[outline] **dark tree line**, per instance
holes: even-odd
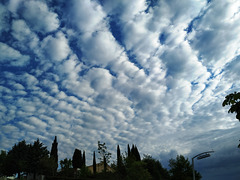
[[[185,158],[185,157],[181,155],[176,157],[176,159],[171,159],[169,160],[169,164],[170,170],[168,170],[161,165],[160,161],[156,160],[150,156],[148,155],[144,155],[143,159],[141,159],[140,154],[136,145],[132,145],[132,146],[131,150],[129,144],[127,147],[127,152],[125,156],[121,153],[119,145],[117,147],[117,162],[115,166],[111,166],[116,170],[112,179],[129,179],[146,180],[144,179],[153,180],[188,180],[192,179],[192,167],[189,160]],[[198,172],[196,172],[196,178],[197,180],[201,179],[201,174]]]
[[[1,151],[0,158],[0,176],[18,174],[18,178],[20,178],[22,174],[34,174],[33,178],[35,179],[37,174],[47,175],[47,179],[71,178],[76,179],[82,178],[101,179],[112,179],[116,180],[120,179],[153,180],[186,180],[192,178],[192,167],[188,159],[183,156],[177,156],[176,159],[170,159],[169,164],[170,170],[168,170],[161,165],[160,161],[157,160],[148,155],[144,155],[142,159],[136,145],[131,146],[127,145],[127,152],[122,153],[118,144],[117,149],[117,161],[109,166],[111,155],[108,151],[105,143],[101,143],[98,140],[98,151],[100,163],[96,164],[96,159],[95,150],[93,153],[93,157],[92,174],[86,165],[86,161],[85,152],[76,148],[71,159],[60,160],[60,164],[61,170],[57,172],[58,160],[57,137],[54,138],[50,153],[45,146],[37,139],[33,144],[27,144],[24,140],[14,145],[9,152]],[[102,172],[97,171],[97,165],[101,164],[104,166]],[[196,178],[197,180],[201,179],[201,175],[196,171]]]

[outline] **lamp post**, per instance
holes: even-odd
[[[195,180],[195,176],[194,163],[194,158],[197,158],[198,160],[203,159],[209,157],[210,157],[210,153],[213,153],[215,151],[208,151],[206,152],[205,152],[198,154],[192,158],[192,162],[193,176],[193,180]]]

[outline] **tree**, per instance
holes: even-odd
[[[99,158],[100,162],[102,162],[103,164],[104,160],[104,156],[106,159],[106,163],[108,164],[110,162],[111,154],[112,153],[108,152],[107,148],[105,144],[106,143],[100,143],[100,141],[98,141],[98,152],[100,156]]]
[[[55,172],[54,173],[58,172],[57,171],[58,163],[58,150],[57,146],[58,146],[57,140],[57,136],[55,136],[55,138],[52,144],[50,156],[54,161],[55,163]]]
[[[82,159],[83,165],[81,166],[85,167],[86,165],[85,150],[84,152],[83,150],[83,155]]]
[[[185,159],[185,157],[181,155],[179,155],[175,158],[177,159],[171,159],[169,160],[169,164],[170,170],[169,170],[171,177],[172,180],[188,180],[192,179],[192,167],[188,159]],[[196,178],[197,180],[201,179],[201,174],[195,171]]]
[[[151,177],[152,180],[160,180],[158,179],[165,180],[170,179],[170,176],[167,170],[168,169],[163,168],[161,164],[158,160],[153,159],[152,157],[148,155],[144,155],[144,157],[142,161],[143,162],[145,163],[145,167],[148,171],[150,173]]]
[[[121,167],[120,166],[122,162],[121,154],[119,144],[117,147],[117,167]]]
[[[96,161],[95,152],[94,150],[93,157],[93,174],[96,174]]]
[[[240,92],[236,93],[238,92],[233,92],[235,93],[232,93],[226,96],[225,99],[222,104],[223,107],[227,105],[230,105],[231,106],[228,112],[229,113],[236,113],[236,120],[237,118],[240,122]]]
[[[132,147],[130,153],[130,157],[137,161],[141,161],[141,159],[137,146],[132,145]]]
[[[127,147],[128,151],[128,158],[130,156],[131,152],[129,144],[128,145]]]
[[[5,167],[7,171],[6,170],[7,175],[12,175],[17,173],[18,175],[18,177],[20,180],[21,172],[26,172],[27,168],[26,164],[27,160],[27,156],[29,151],[29,145],[26,144],[25,139],[17,144],[16,143],[8,153],[6,158],[6,162]]]
[[[81,150],[77,149],[75,149],[72,160],[72,164],[74,169],[81,168],[82,166],[82,157]]]
[[[237,118],[240,122],[240,92],[236,93],[238,92],[233,92],[235,93],[232,93],[226,96],[225,99],[222,104],[223,107],[227,105],[230,105],[231,106],[229,110],[228,109],[228,113],[236,113],[236,120]],[[238,148],[240,148],[240,144],[239,143]]]
[[[72,168],[72,160],[70,159],[65,158],[65,159],[60,161],[60,164],[61,170],[69,169]]]
[[[36,178],[36,174],[41,172],[42,170],[41,164],[41,160],[49,158],[49,151],[48,151],[46,146],[43,146],[43,143],[40,142],[38,138],[35,142],[34,140],[33,146],[32,144],[29,145],[29,149],[27,157],[27,172],[29,173],[33,173],[34,177],[34,179]]]
[[[39,171],[38,173],[45,175],[55,175],[56,171],[56,163],[54,158],[50,157],[46,157],[48,156],[41,158],[39,164]]]
[[[6,171],[5,164],[7,156],[7,155],[6,151],[1,150],[0,159],[0,177],[4,175],[6,175]]]
[[[147,169],[145,167],[145,163],[141,161],[135,161],[130,164],[128,165],[127,166],[126,172],[127,170],[127,175],[126,179],[137,180],[150,180],[151,178],[151,176]]]
[[[118,144],[117,149],[117,165],[116,169],[118,174],[121,178],[122,179],[126,174],[126,170],[123,163],[123,157],[122,159],[120,148]]]
[[[60,161],[61,170],[59,174],[62,176],[69,177],[73,177],[74,173],[72,167],[72,160],[70,159],[65,158],[65,159]]]

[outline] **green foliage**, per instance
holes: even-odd
[[[127,170],[127,175],[126,179],[131,180],[147,180],[151,179],[151,176],[147,169],[145,167],[145,163],[141,161],[136,161],[132,162],[132,163],[128,165]]]
[[[169,166],[171,169],[169,170],[171,177],[172,180],[188,180],[192,179],[193,174],[192,173],[192,167],[188,159],[185,159],[185,157],[181,155],[179,155],[175,158],[177,159],[170,159],[169,162]],[[195,174],[196,180],[202,179],[200,173],[196,172]]]
[[[236,120],[237,118],[240,122],[240,92],[236,93],[238,92],[233,92],[235,93],[232,93],[226,96],[225,99],[222,104],[223,107],[227,105],[230,105],[231,106],[228,112],[229,113],[236,113]]]
[[[111,155],[111,153],[109,152],[108,151],[105,143],[100,143],[100,141],[98,141],[98,152],[100,156],[99,158],[100,162],[104,162],[104,157],[106,160],[107,165],[110,161]]]
[[[158,160],[153,159],[151,156],[147,155],[145,155],[142,161],[145,163],[145,167],[148,171],[150,173],[151,177],[152,180],[165,180],[170,179],[170,176],[167,170],[168,169],[163,168],[161,164]]]

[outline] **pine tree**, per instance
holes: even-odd
[[[96,174],[96,163],[95,152],[94,150],[93,159],[93,173]]]
[[[58,150],[57,146],[58,146],[57,140],[57,136],[55,136],[55,138],[52,144],[50,156],[55,162],[56,166],[55,164],[55,173],[56,173],[58,165]]]

